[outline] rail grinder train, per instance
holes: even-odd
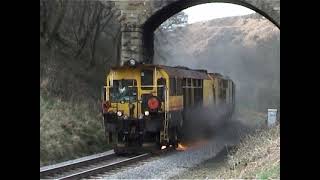
[[[226,115],[231,115],[234,110],[235,98],[235,85],[232,80],[217,73],[209,73],[205,70],[196,70],[181,66],[171,67],[162,65],[146,64],[137,63],[133,60],[129,60],[124,66],[112,67],[109,73],[106,77],[102,95],[102,111],[107,143],[113,144],[115,153],[119,154],[146,151],[151,151],[159,149],[163,146],[172,146],[176,147],[183,136],[183,126],[189,122],[187,112],[195,107],[205,107],[213,109],[221,105],[227,105]]]

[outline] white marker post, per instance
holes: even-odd
[[[274,125],[276,123],[277,119],[277,109],[268,109],[268,116],[267,123],[268,127],[270,127]]]

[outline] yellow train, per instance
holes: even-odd
[[[184,125],[189,121],[186,115],[188,111],[197,107],[203,107],[213,109],[223,105],[227,107],[226,117],[231,115],[234,109],[235,99],[235,85],[233,81],[216,73],[208,73],[204,70],[194,70],[184,67],[172,67],[160,65],[146,64],[137,64],[134,60],[130,60],[128,63],[120,67],[113,67],[107,76],[103,90],[102,101],[102,111],[107,142],[114,145],[115,152],[119,154],[126,153],[131,153],[159,149],[163,146],[177,146],[182,136]]]

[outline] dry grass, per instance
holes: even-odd
[[[209,160],[198,166],[187,170],[187,171],[172,178],[173,179],[271,179],[279,179],[280,175],[280,124],[270,129],[260,129],[245,137],[241,141],[237,146],[227,149],[227,152],[223,151],[214,158]]]
[[[98,107],[93,104],[85,103],[78,103],[78,104],[62,101],[59,99],[40,96],[40,166],[55,163],[66,160],[68,160],[90,154],[103,151],[109,149],[105,142],[103,128],[101,118],[99,112],[95,111]]]
[[[88,70],[85,61],[69,58],[59,52],[51,52],[40,42],[40,166],[59,162],[107,150],[110,148],[106,145],[99,104],[100,95],[100,88],[102,87],[106,69],[106,65],[98,64]]]
[[[265,130],[261,130],[261,129],[252,135],[247,136],[240,144],[235,152],[228,155],[228,165],[220,169],[217,174],[217,178],[248,178],[253,179],[270,178],[279,178],[280,172],[279,165],[280,167],[280,125],[276,125],[278,126]]]

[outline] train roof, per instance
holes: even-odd
[[[209,79],[207,72],[204,70],[195,70],[184,67],[178,66],[174,67],[162,65],[150,64],[137,64],[135,67],[141,68],[144,67],[159,68],[165,70],[168,74],[170,76],[182,77],[198,79]],[[123,66],[111,67],[113,68],[110,68],[114,70],[119,69],[124,67],[129,68],[132,66],[125,65]]]
[[[161,65],[157,67],[159,67],[165,70],[169,75],[170,76],[184,77],[188,78],[201,79],[209,79],[208,75],[206,71],[200,70],[186,69],[178,67],[174,67],[164,66]]]
[[[159,68],[163,69],[167,72],[169,76],[184,77],[188,78],[201,79],[210,79],[208,75],[209,75],[212,77],[218,77],[222,79],[231,79],[228,77],[224,76],[219,73],[208,73],[207,70],[201,69],[191,69],[187,67],[181,66],[169,66],[153,64],[138,64],[134,67],[142,68],[143,67]],[[115,70],[121,68],[125,67],[128,68],[132,67],[131,66],[125,65],[123,66],[119,66],[113,67],[111,68]]]

